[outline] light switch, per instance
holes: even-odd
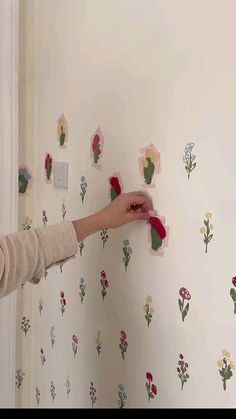
[[[66,162],[54,162],[54,187],[57,188],[64,189],[68,189],[68,170],[69,164]]]

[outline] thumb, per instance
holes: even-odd
[[[149,216],[147,212],[130,212],[126,214],[127,219],[127,223],[135,221],[143,220],[146,221],[149,219]]]

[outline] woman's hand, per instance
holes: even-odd
[[[121,194],[102,210],[95,214],[80,220],[73,221],[78,240],[79,241],[96,232],[106,228],[116,228],[131,222],[141,220],[149,220],[148,212],[153,208],[150,200],[143,192],[130,192],[132,193]]]

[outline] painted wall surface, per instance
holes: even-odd
[[[52,268],[37,286],[26,285],[19,291],[18,366],[25,374],[17,392],[19,405],[46,407],[195,407],[235,407],[236,374],[233,363],[236,359],[235,330],[235,250],[234,239],[236,228],[235,162],[236,60],[234,50],[236,5],[234,1],[192,0],[38,0],[24,3],[22,38],[27,43],[29,54],[22,58],[22,145],[21,164],[26,164],[31,171],[33,181],[21,199],[20,222],[28,215],[33,221],[33,226],[43,226],[43,211],[46,224],[62,221],[62,202],[66,208],[65,220],[84,217],[102,208],[110,199],[109,177],[118,172],[125,192],[143,189],[148,191],[158,214],[164,217],[169,230],[162,256],[150,254],[149,226],[144,223],[129,225],[109,233],[104,248],[100,233],[85,240],[84,247],[74,260],[64,266]],[[140,150],[152,143],[160,154],[160,166],[156,163],[155,187],[147,188],[139,170]],[[64,191],[53,187],[53,167],[50,184],[45,177],[45,158],[47,153],[56,161],[69,162],[69,189]],[[91,162],[91,139],[99,126],[104,139],[100,171]],[[125,271],[124,246],[128,249],[128,267]]]

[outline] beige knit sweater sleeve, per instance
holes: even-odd
[[[56,264],[61,264],[65,262],[76,254],[78,247],[77,237],[72,222],[62,222],[51,226],[44,227],[0,237],[0,298],[11,292],[24,282],[29,281],[34,283],[38,283],[44,274],[46,269]]]

